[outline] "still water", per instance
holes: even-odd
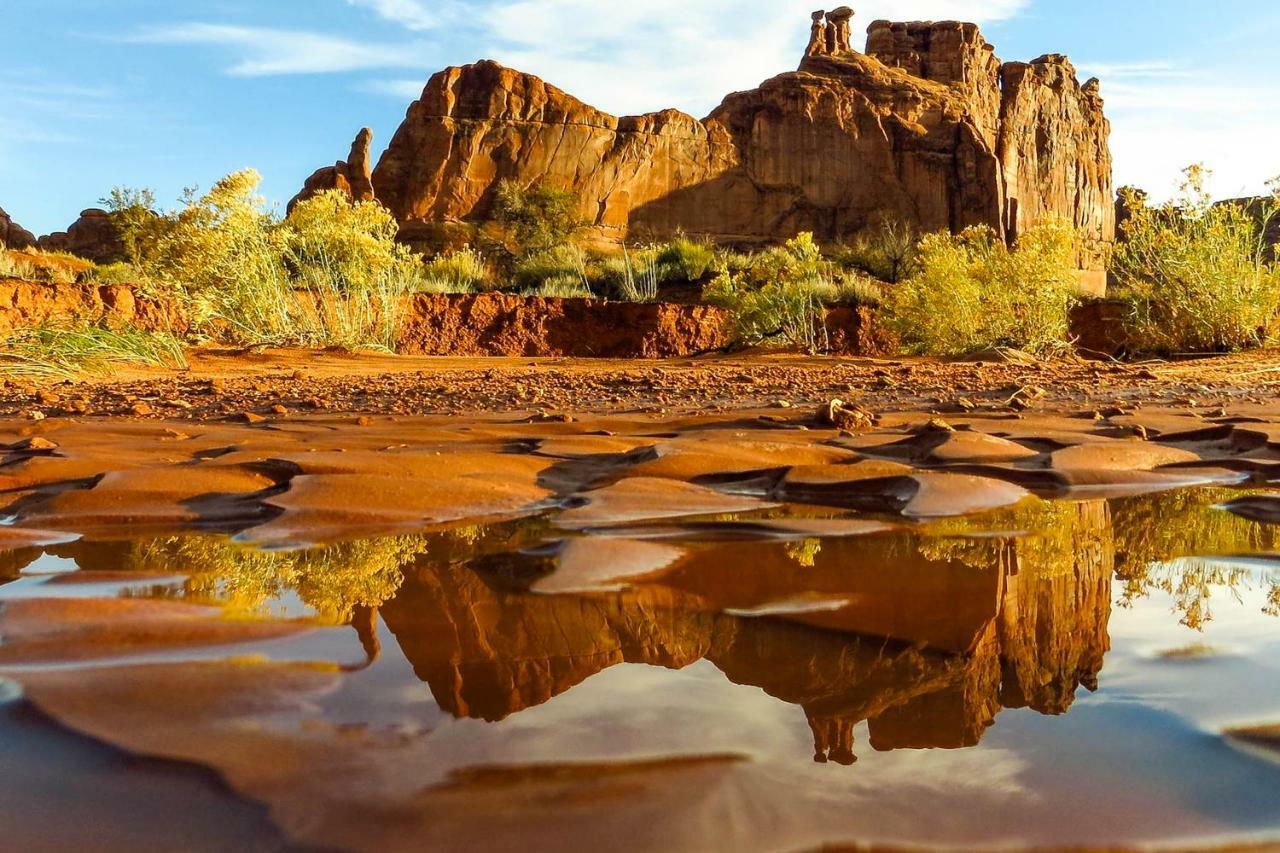
[[[585,534],[543,517],[289,551],[261,549],[217,534],[65,543],[6,554],[0,712],[0,833],[26,849],[132,849],[801,850],[840,844],[965,848],[1164,846],[1182,848],[1280,841],[1280,530],[1221,509],[1238,492],[1198,489],[1093,501],[1034,501],[968,518],[918,523],[789,508],[638,523]]]

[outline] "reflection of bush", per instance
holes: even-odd
[[[931,523],[924,530],[927,536],[919,545],[919,552],[928,559],[958,562],[976,569],[989,569],[999,564],[1002,555],[1014,542],[1019,560],[1024,564],[1049,569],[1072,569],[1079,549],[1090,546],[1099,533],[1095,525],[1084,524],[1077,503],[1030,501],[1014,507],[985,514],[977,518],[947,519]],[[1009,535],[980,535],[985,531],[1001,531]]]
[[[377,607],[395,594],[403,581],[402,569],[426,549],[422,538],[406,536],[348,542],[299,552],[269,552],[241,546],[220,537],[171,537],[137,545],[126,567],[136,570],[159,570],[189,573],[185,591],[189,597],[222,602],[237,610],[256,611],[291,589],[326,622],[343,623],[349,621],[356,606]]]
[[[1216,508],[1218,504],[1241,495],[1228,490],[1195,490],[1118,499],[1110,502],[1114,544],[1105,541],[1104,529],[1085,523],[1075,504],[1064,502],[1027,503],[976,518],[947,519],[927,525],[917,551],[932,560],[957,562],[976,569],[989,569],[1016,555],[1019,565],[1049,573],[1072,569],[1085,549],[1114,547],[1116,576],[1120,582],[1118,602],[1123,608],[1158,591],[1173,597],[1175,611],[1187,626],[1199,629],[1212,619],[1211,600],[1215,590],[1236,594],[1255,577],[1251,570],[1197,558],[1258,553],[1278,550],[1277,528],[1262,525]],[[1269,575],[1267,613],[1280,616],[1280,570]],[[1002,535],[982,536],[985,531],[1026,531],[1015,538]]]
[[[1213,618],[1209,603],[1215,589],[1236,593],[1253,576],[1249,570],[1195,558],[1255,553],[1276,550],[1276,530],[1216,508],[1219,503],[1239,497],[1239,493],[1220,489],[1169,493],[1117,500],[1113,503],[1117,576],[1122,582],[1120,601],[1122,607],[1157,591],[1171,595],[1184,624],[1197,630]],[[1270,613],[1280,615],[1280,577],[1272,581]]]

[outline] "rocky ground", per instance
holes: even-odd
[[[1128,364],[1070,359],[1043,362],[994,354],[988,361],[948,362],[902,359],[840,359],[761,354],[664,361],[537,359],[415,358],[291,350],[245,351],[206,349],[192,353],[188,370],[121,369],[109,377],[74,381],[9,379],[0,388],[0,415],[34,419],[89,416],[199,419],[281,417],[302,414],[457,414],[487,412],[519,412],[562,418],[584,413],[647,412],[665,414],[814,407],[838,397],[874,412],[913,411],[945,413],[1053,411],[1086,413],[1146,406],[1172,407],[1223,418],[1243,407],[1273,402],[1280,383],[1280,353],[1274,351],[1198,360]]]

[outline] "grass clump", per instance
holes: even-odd
[[[493,289],[494,280],[492,271],[481,253],[468,246],[457,250],[441,253],[425,263],[422,275],[423,281],[420,290],[424,292],[441,293],[475,293]]]
[[[68,327],[48,326],[19,330],[0,346],[0,375],[61,378],[70,378],[85,374],[105,374],[118,365],[149,365],[181,369],[187,366],[180,342],[171,335],[128,328],[116,330],[87,325]]]
[[[75,283],[90,275],[96,266],[92,262],[65,252],[51,252],[34,248],[18,250],[0,250],[0,278],[10,278],[56,284],[70,284]]]
[[[811,233],[803,233],[782,246],[760,253],[746,270],[736,272],[726,269],[706,288],[705,299],[710,303],[728,309],[733,325],[732,336],[737,344],[751,346],[774,340],[781,340],[806,352],[817,353],[829,348],[825,322],[827,307],[838,295],[833,267],[825,260]]]
[[[1214,204],[1204,185],[1209,172],[1199,165],[1187,168],[1179,197],[1161,206],[1147,206],[1138,194],[1129,194],[1130,217],[1123,227],[1123,239],[1113,256],[1112,271],[1122,288],[1121,295],[1132,307],[1129,336],[1136,349],[1152,352],[1223,352],[1257,347],[1274,340],[1280,308],[1280,265],[1269,258],[1264,237],[1267,228],[1280,212],[1280,190],[1276,202],[1265,203],[1256,213],[1236,204]]]
[[[1069,312],[1077,297],[1074,231],[1062,224],[1045,224],[1029,229],[1012,249],[988,227],[970,228],[958,235],[943,233],[927,235],[920,243],[919,266],[914,275],[894,287],[888,305],[891,322],[907,345],[920,354],[954,356],[1006,346],[1040,354],[1063,348],[1068,342]]]

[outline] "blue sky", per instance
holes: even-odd
[[[0,206],[37,234],[63,228],[114,185],[149,186],[168,204],[188,185],[206,186],[225,173],[252,165],[264,174],[267,196],[286,201],[311,171],[342,156],[358,128],[373,127],[379,152],[433,70],[488,57],[539,75],[602,109],[623,115],[674,106],[704,116],[731,90],[747,88],[797,65],[815,0],[173,0],[2,0],[6,55],[0,70]],[[1183,165],[1204,160],[1215,169],[1214,189],[1222,196],[1261,192],[1267,179],[1280,173],[1280,77],[1272,72],[1280,11],[1274,0],[1070,0],[875,0],[856,4],[858,32],[875,18],[976,20],[1003,60],[1029,59],[1047,52],[1068,53],[1085,76],[1100,75],[1112,122],[1118,183],[1134,183],[1167,195]]]

